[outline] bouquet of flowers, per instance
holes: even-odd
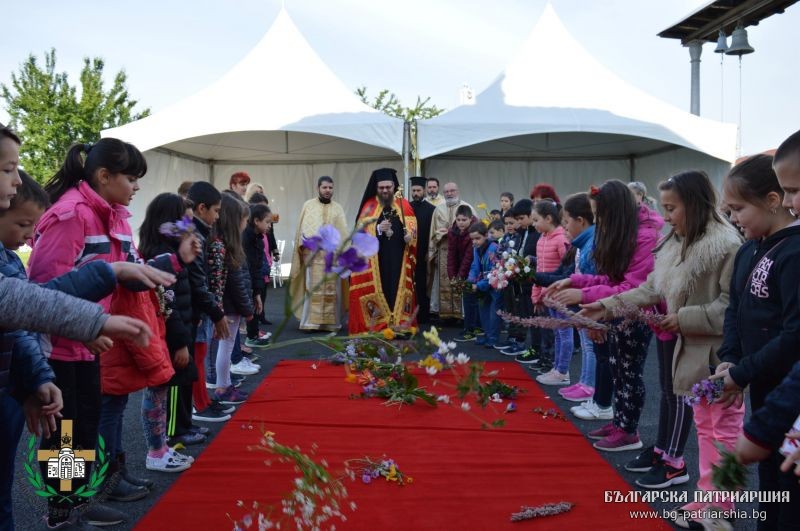
[[[709,405],[717,400],[722,394],[724,383],[722,379],[713,380],[705,379],[692,386],[691,395],[684,397],[684,402],[689,406],[700,404],[704,397]]]
[[[457,295],[461,295],[465,293],[469,293],[474,291],[474,285],[466,279],[458,278],[450,279],[450,286],[453,293]]]
[[[514,247],[515,242],[512,240],[505,245],[499,248],[494,268],[488,274],[489,285],[494,289],[503,289],[512,281],[524,282],[533,280],[535,276],[535,267],[527,257],[521,255]]]

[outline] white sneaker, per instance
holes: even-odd
[[[217,385],[214,383],[206,382],[205,386],[206,386],[207,389],[211,389],[212,390],[217,388]]]
[[[258,371],[261,369],[261,365],[255,363],[250,359],[244,356],[240,363],[245,363],[245,365]]]
[[[584,420],[609,420],[613,419],[613,407],[601,408],[592,400],[584,403],[583,408],[573,413],[578,418]]]
[[[562,374],[555,369],[553,369],[545,374],[541,374],[536,377],[536,381],[544,385],[554,385],[558,386],[565,385],[570,385],[570,378],[569,374]]]
[[[578,412],[578,411],[586,409],[586,408],[590,402],[593,403],[593,399],[591,397],[589,400],[585,401],[580,404],[576,406],[571,406],[570,411],[574,414]]]
[[[161,458],[147,456],[146,461],[146,469],[149,470],[172,473],[181,472],[191,467],[191,463],[187,461],[176,459],[170,451],[166,451]]]
[[[183,454],[177,451],[170,446],[167,453],[171,455],[172,458],[178,461],[187,463],[191,464],[196,460],[191,455]]]
[[[245,375],[252,375],[257,373],[258,369],[253,368],[247,365],[244,357],[241,361],[235,364],[231,365],[230,371],[232,374]]]

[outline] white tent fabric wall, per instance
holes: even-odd
[[[394,168],[398,173],[399,178],[402,174],[402,161],[396,159],[382,161],[303,164],[223,165],[215,165],[214,171],[217,188],[222,189],[227,187],[229,176],[238,171],[247,171],[252,181],[263,185],[272,211],[279,214],[281,220],[274,227],[276,239],[285,240],[284,264],[290,263],[294,247],[294,239],[303,202],[317,196],[316,185],[319,176],[328,175],[334,180],[334,200],[342,205],[349,225],[354,227],[358,207],[372,171],[382,167]],[[288,274],[289,268],[283,267]]]
[[[134,238],[138,241],[138,232],[145,215],[147,206],[159,193],[170,192],[176,193],[180,184],[185,181],[208,181],[210,177],[209,166],[203,163],[190,160],[185,158],[154,151],[147,151],[143,153],[147,161],[148,169],[147,173],[139,182],[140,188],[128,208],[132,215],[129,221],[134,234]]]
[[[628,183],[631,179],[630,165],[627,160],[573,161],[526,161],[464,160],[441,158],[433,158],[425,162],[425,175],[438,178],[442,184],[451,180],[458,184],[462,198],[474,205],[484,201],[492,209],[499,208],[499,194],[506,191],[513,193],[516,198],[526,198],[534,184],[544,183],[553,184],[562,200],[572,193],[585,192],[593,184],[598,185],[609,179],[618,179]],[[724,176],[730,168],[730,163],[684,148],[635,159],[633,180],[642,181],[647,185],[650,195],[657,198],[657,187],[659,183],[674,174],[687,169],[705,170],[719,192]]]

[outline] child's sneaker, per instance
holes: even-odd
[[[580,383],[576,383],[571,385],[567,387],[562,388],[558,390],[558,394],[562,396],[563,397],[565,392],[570,392],[574,390],[578,389],[579,385],[581,385]]]
[[[241,404],[247,400],[248,396],[247,394],[238,390],[235,387],[231,386],[221,393],[217,389],[215,398],[222,404],[233,405]]]
[[[593,397],[594,393],[594,388],[579,383],[576,388],[571,391],[567,392],[560,393],[562,397],[566,400],[574,402],[582,402],[587,400]]]
[[[501,351],[504,355],[509,356],[513,356],[515,357],[522,354],[526,351],[524,344],[519,343],[514,340],[510,340],[510,346],[506,349]]]
[[[230,370],[231,374],[246,375],[252,375],[258,373],[258,369],[248,364],[250,361],[243,357],[241,361],[235,364],[231,365]]]
[[[544,385],[570,385],[570,378],[569,374],[563,374],[554,369],[547,373],[543,374],[536,377],[536,381]]]
[[[522,364],[530,365],[539,359],[539,355],[533,348],[529,348],[524,352],[516,357],[516,361]]]
[[[463,332],[458,336],[454,339],[454,341],[461,342],[465,342],[472,341],[476,339],[476,337],[474,333],[470,331],[471,332]]]
[[[657,464],[660,460],[659,454],[655,452],[654,446],[649,446],[642,451],[638,456],[624,465],[624,469],[631,472],[647,472]]]
[[[195,459],[190,455],[181,453],[176,450],[183,447],[177,446],[174,447],[168,447],[168,451],[172,456],[175,460],[186,462],[190,464],[194,463]]]
[[[236,410],[235,406],[229,405],[223,405],[216,400],[217,399],[212,399],[209,408],[219,413],[226,414],[233,414]]]
[[[202,443],[206,441],[206,436],[201,434],[197,433],[188,432],[188,433],[171,437],[169,440],[170,445],[173,446],[179,443],[188,446]]]
[[[601,408],[597,403],[590,399],[590,400],[582,404],[580,408],[573,412],[576,417],[583,420],[613,420],[613,408],[610,406],[606,408]]]
[[[181,472],[191,467],[191,463],[186,461],[176,459],[169,450],[161,457],[153,457],[147,456],[146,463],[146,469],[149,470],[172,473]]]
[[[506,341],[499,342],[493,347],[494,349],[502,351],[509,349],[514,345],[513,341],[509,340],[504,340]]]
[[[193,413],[192,420],[200,422],[224,422],[230,419],[230,414],[227,414],[210,406],[209,407],[201,411]]]
[[[482,346],[487,344],[488,340],[487,341],[487,336],[485,334],[477,336],[475,343]]]
[[[609,435],[614,431],[614,427],[613,423],[609,423],[599,428],[591,431],[587,433],[588,438],[598,440],[605,438]]]
[[[485,335],[485,332],[480,328],[474,328],[473,331],[473,335],[475,335],[477,337]]]
[[[613,452],[633,450],[642,448],[642,443],[637,433],[627,433],[622,429],[615,426],[613,432],[606,437],[596,442],[593,446],[599,450]]]
[[[267,347],[270,343],[269,337],[261,337],[257,338],[247,338],[245,341],[245,346],[252,348],[259,348],[259,349]]]
[[[690,480],[685,462],[681,468],[676,468],[667,463],[661,458],[644,476],[636,480],[637,485],[644,488],[655,489],[660,489],[668,487],[672,485],[679,485],[687,482]]]

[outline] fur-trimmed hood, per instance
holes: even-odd
[[[664,298],[667,304],[668,312],[673,313],[685,305],[687,299],[695,290],[697,280],[703,277],[710,269],[719,267],[730,246],[742,243],[742,237],[735,228],[726,222],[719,223],[712,219],[706,227],[705,234],[687,249],[685,261],[681,262],[682,238],[674,234],[665,241],[657,251],[653,276],[653,286]]]

